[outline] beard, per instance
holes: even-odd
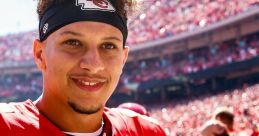
[[[100,111],[102,106],[101,105],[101,104],[98,105],[85,107],[75,103],[76,102],[68,101],[68,103],[72,109],[76,112],[81,114],[85,114],[90,115],[96,113]]]

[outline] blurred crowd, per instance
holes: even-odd
[[[227,18],[256,7],[258,8],[259,2],[258,0],[151,0],[149,1],[144,1],[144,6],[145,12],[140,12],[142,13],[131,21],[129,27],[129,35],[128,44],[131,45],[148,41],[156,40],[184,32],[188,32],[193,31],[197,29],[205,27],[209,25],[220,21]]]
[[[28,62],[33,60],[32,49],[33,39],[38,35],[32,32],[27,32],[23,33],[8,35],[4,37],[0,37],[0,67],[3,67],[16,64]]]
[[[129,22],[129,34],[127,44],[132,45],[139,43],[148,41],[157,40],[164,37],[173,36],[181,32],[193,31],[199,28],[205,27],[213,23],[220,21],[229,17],[248,10],[254,8],[258,8],[259,1],[257,0],[191,0],[151,0],[147,1],[143,1],[143,11],[133,17]],[[17,65],[22,62],[32,61],[32,47],[33,39],[38,35],[32,31],[28,32],[4,36],[5,37],[0,37],[0,67],[3,67],[3,65],[13,65],[17,63]]]
[[[252,35],[229,41],[200,48],[179,53],[162,56],[157,58],[141,60],[127,63],[126,65],[124,74],[122,76],[120,83],[123,84],[143,82],[148,81],[154,79],[160,79],[193,73],[220,66],[233,63],[235,62],[239,62],[257,57],[259,54],[259,33]]]
[[[233,112],[234,116],[234,128],[233,132],[234,136],[252,136],[252,134],[259,131],[259,86],[258,84],[250,87],[245,87],[242,89],[236,89],[231,92],[225,91],[227,92],[216,95],[209,95],[196,98],[192,100],[172,101],[166,105],[147,106],[150,110],[150,115],[158,120],[165,129],[166,133],[170,136],[200,136],[200,127],[208,120],[212,117],[212,113],[219,107],[224,106],[231,108]],[[258,136],[258,133],[253,136]]]
[[[254,8],[258,8],[259,0],[163,0],[149,0],[144,6],[145,12],[142,12],[129,22],[129,37],[127,43],[131,45],[148,41],[156,40],[184,32],[193,31],[200,28],[206,27],[209,25]],[[212,116],[211,114],[216,107],[223,106],[227,106],[233,108],[235,119],[235,130],[239,136],[249,136],[259,121],[259,104],[259,85],[237,90],[217,95],[206,96],[187,101],[173,101],[167,105],[149,106],[151,116],[157,118],[170,136],[199,136],[198,128]],[[143,82],[155,79],[160,79],[197,72],[208,69],[232,63],[251,59],[259,55],[259,33],[237,39],[207,46],[201,48],[155,58],[136,61],[127,63],[123,74],[120,81],[121,86],[130,83]],[[0,74],[0,101],[18,101],[26,99],[29,96],[35,98],[40,95],[42,87],[42,78],[40,74],[4,75]],[[32,47],[33,39],[38,36],[33,31],[29,32],[0,37],[0,68],[11,65],[29,62],[33,62]]]
[[[21,101],[25,100],[29,98],[33,98],[32,99],[37,97],[41,94],[42,86],[42,78],[40,74],[22,74],[20,75],[0,75],[0,100],[1,102],[16,101]]]
[[[216,95],[209,94],[182,100],[172,100],[166,103],[155,105],[148,105],[145,107],[149,109],[149,115],[157,119],[161,124],[169,136],[200,136],[200,128],[205,122],[211,118],[214,110],[218,107],[222,106],[226,106],[232,108],[234,112],[235,117],[234,126],[234,131],[239,134],[234,136],[248,136],[258,129],[259,125],[259,84],[250,87],[244,86],[243,89],[237,89]],[[42,84],[41,74],[29,74],[27,75],[10,75],[0,76],[0,98],[1,102],[6,101],[22,101],[28,98],[32,98],[34,101],[41,93]]]
[[[209,46],[184,52],[163,56],[156,58],[130,62],[126,64],[125,68],[120,80],[119,85],[120,92],[124,92],[123,89],[127,90],[126,85],[132,83],[137,83],[149,81],[155,79],[162,79],[170,77],[175,77],[191,73],[202,71],[207,69],[245,60],[251,59],[259,55],[259,37],[258,33],[249,36],[243,37],[237,40],[233,40]],[[39,74],[33,75],[35,74],[21,75],[0,75],[0,97],[2,96],[18,94],[22,93],[23,91],[34,92],[40,93],[41,83],[41,77]],[[9,55],[4,54],[12,54],[9,60],[4,59],[1,61],[7,61],[13,64],[22,53],[20,52],[26,52],[20,44],[16,46],[20,48],[10,47],[15,50],[11,51],[4,49],[5,46],[0,46],[0,56],[5,58]],[[19,39],[13,39],[5,42],[12,42],[16,41],[18,43]],[[30,60],[29,54],[21,58]]]

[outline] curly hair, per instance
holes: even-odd
[[[133,9],[137,3],[137,1],[133,0],[109,0],[116,10],[119,15],[126,21],[128,20],[128,16],[129,12],[132,12],[133,10]],[[46,9],[54,3],[62,3],[66,1],[67,0],[38,0],[37,8],[38,18],[41,19]],[[100,0],[95,0],[98,1],[102,1]]]

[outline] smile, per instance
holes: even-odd
[[[92,92],[98,91],[101,87],[103,87],[106,82],[106,80],[92,81],[79,79],[73,78],[72,79],[76,86],[82,90]]]

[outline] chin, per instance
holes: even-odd
[[[103,109],[103,105],[102,104],[88,105],[84,106],[86,105],[81,105],[71,101],[68,101],[68,104],[73,110],[74,111],[80,114],[85,114],[89,115],[97,113]]]

